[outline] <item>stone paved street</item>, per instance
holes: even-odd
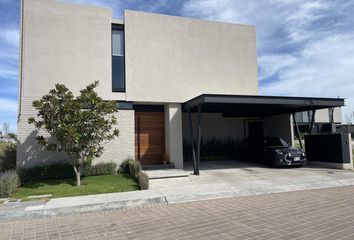
[[[324,239],[354,239],[354,186],[271,194],[194,202],[174,204],[168,204],[150,207],[91,213],[80,215],[9,222],[0,222],[0,239]]]

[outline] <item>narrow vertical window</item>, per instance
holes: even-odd
[[[125,91],[125,74],[124,43],[124,30],[122,25],[112,25],[112,90],[115,91]]]

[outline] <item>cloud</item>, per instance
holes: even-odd
[[[124,8],[122,7],[123,3],[123,1],[107,0],[61,0],[61,2],[64,2],[78,4],[89,5],[101,7],[105,7],[111,9],[112,9],[112,17],[120,19],[122,19],[123,13]]]
[[[16,28],[7,28],[0,31],[0,49],[1,47],[0,56],[0,79],[2,78],[6,79],[10,78],[13,79],[17,78],[18,70],[18,61],[19,53],[18,55],[19,41],[19,30]]]
[[[343,115],[353,111],[354,101],[354,75],[352,74],[354,63],[354,34],[345,34],[343,35],[330,36],[326,38],[304,46],[295,64],[293,64],[280,68],[278,77],[276,81],[272,81],[261,85],[261,93],[267,95],[294,95],[307,96],[330,97],[336,97],[338,96],[346,98],[346,104],[348,107],[343,108]]]
[[[18,110],[18,105],[17,100],[10,99],[4,98],[0,98],[0,108],[1,116],[11,116],[9,115],[17,114]]]
[[[298,58],[292,55],[288,54],[270,54],[266,55],[263,55],[259,57],[258,56],[259,72],[259,80],[262,81],[268,79],[274,75],[279,74],[281,70],[282,71],[286,70],[287,67],[290,67],[295,64],[298,60]]]
[[[4,29],[1,31],[0,32],[0,41],[4,44],[14,47],[18,48],[19,44],[19,28],[12,28],[8,29]]]
[[[260,93],[266,95],[285,95],[335,97],[340,96],[346,98],[347,107],[343,108],[343,115],[354,110],[354,76],[353,72],[354,64],[354,20],[352,16],[354,1],[342,1],[318,0],[314,1],[300,0],[282,0],[234,1],[191,0],[184,3],[181,15],[212,20],[256,25],[257,35],[257,45],[260,86]]]
[[[12,67],[8,67],[1,64],[0,65],[0,78],[9,79],[17,79],[18,73],[18,69]]]
[[[5,122],[10,124],[10,131],[13,132],[17,133],[17,127],[16,129],[17,123],[17,119],[18,107],[17,100],[10,99],[4,98],[0,98],[0,113],[1,111],[0,118],[0,132],[2,128],[2,124],[5,123]]]
[[[306,2],[298,6],[296,12],[294,12],[286,18],[285,23],[287,27],[288,35],[288,39],[295,42],[299,41],[303,41],[310,38],[312,31],[311,27],[312,23],[325,17],[325,13],[329,6],[329,2],[319,1],[314,1],[310,2]]]

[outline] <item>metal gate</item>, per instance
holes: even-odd
[[[305,135],[305,149],[308,161],[312,162],[316,162],[327,163],[340,166],[341,164],[345,168],[352,167],[351,141],[350,134],[335,133],[333,134]],[[347,167],[344,166],[347,165]]]

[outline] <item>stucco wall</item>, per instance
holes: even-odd
[[[165,135],[166,153],[170,156],[170,161],[174,163],[176,168],[183,169],[183,156],[182,133],[182,115],[181,104],[165,104]]]
[[[101,8],[89,6],[61,3],[50,0],[24,0],[23,35],[24,44],[23,47],[23,67],[22,65],[23,76],[22,95],[25,97],[36,97],[41,96],[54,87],[56,83],[63,83],[76,93],[90,83],[96,80],[100,81],[100,85],[97,92],[106,99],[125,100],[125,93],[112,93],[111,70],[111,9]]]
[[[264,118],[263,125],[264,130],[264,134],[267,138],[267,136],[272,137],[280,137],[285,140],[288,144],[293,145],[293,124],[292,117],[289,113],[284,115],[280,115],[268,117]]]
[[[222,113],[202,113],[202,138],[210,138],[215,137],[220,139],[229,137],[236,138],[244,138],[244,118],[222,117]],[[183,113],[183,138],[189,140],[189,122],[187,113]],[[197,113],[192,113],[193,135],[196,140],[197,134]]]
[[[126,98],[130,101],[183,102],[203,93],[238,94],[258,94],[258,88],[255,27],[251,26],[205,21],[194,19],[129,11],[125,11],[124,17],[125,29],[126,74]]]
[[[329,110],[327,109],[319,109],[321,110],[317,110],[315,116],[315,122],[329,122]]]
[[[322,123],[328,123],[329,121],[329,109],[320,109],[322,110],[317,110],[315,116],[315,122]],[[337,108],[334,108],[333,116],[335,124],[336,123],[340,123],[342,122],[341,113],[341,108],[339,107],[335,107]]]
[[[341,109],[340,107],[336,107],[335,109],[334,107],[334,122],[337,123],[342,123],[342,114]]]

